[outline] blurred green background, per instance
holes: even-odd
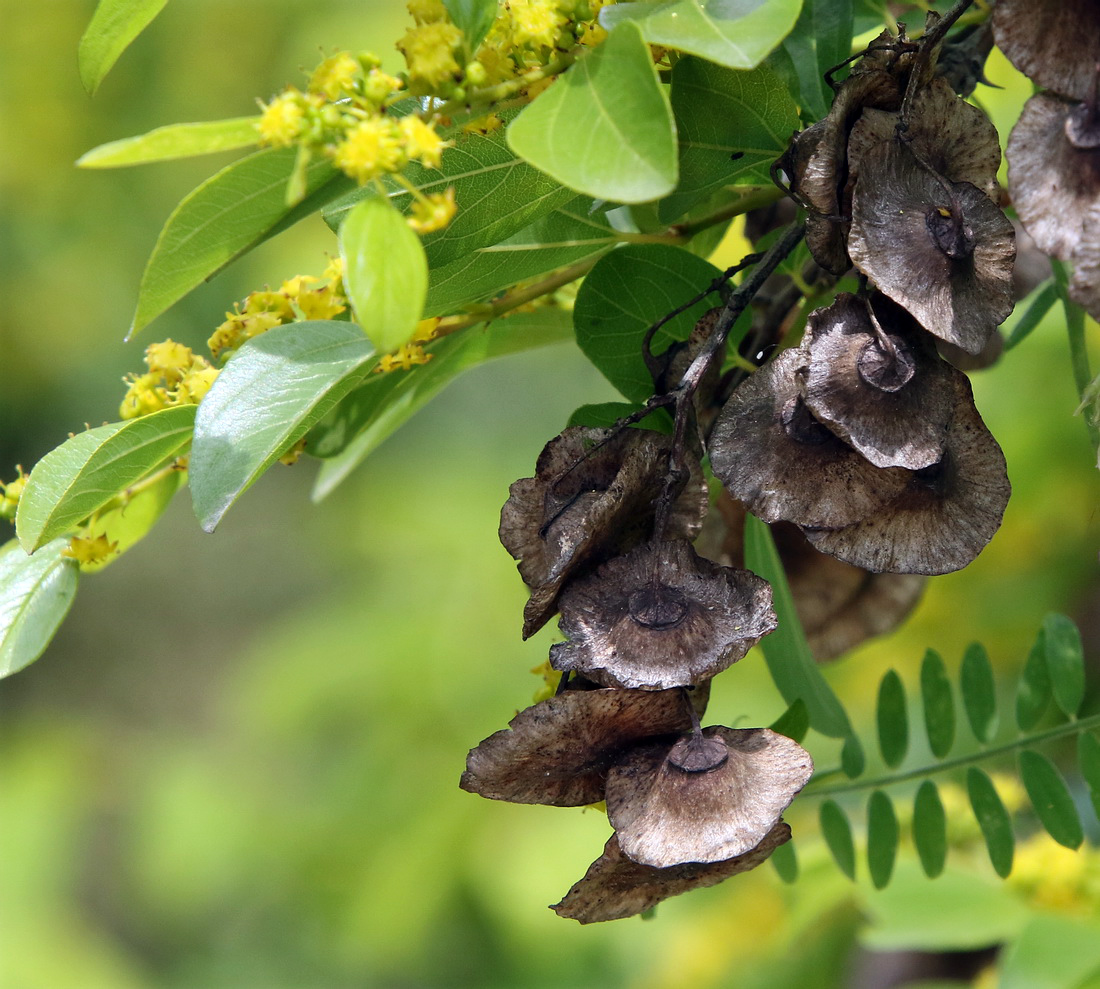
[[[786,888],[769,868],[661,905],[657,918],[583,928],[548,911],[598,854],[609,831],[602,814],[486,802],[457,789],[466,750],[529,703],[553,631],[519,641],[523,588],[495,532],[509,482],[531,473],[537,452],[578,404],[614,399],[611,389],[572,347],[557,347],[471,372],[398,434],[326,503],[310,505],[311,462],[272,471],[228,516],[214,537],[201,534],[182,495],[147,541],[101,574],[85,578],[71,615],[42,660],[0,685],[0,985],[6,989],[129,989],[133,987],[681,987],[893,986],[935,971],[898,948],[982,948],[1056,917],[1095,930],[1096,853],[1021,861],[1016,883],[997,884],[960,806],[948,874],[932,884],[918,876],[908,850],[886,894],[846,881],[826,859],[816,835],[816,802],[791,808],[803,880]],[[139,369],[143,345],[166,336],[199,347],[236,298],[297,273],[320,273],[335,243],[317,217],[265,245],[178,304],[135,343],[123,344],[142,267],[163,220],[185,192],[232,158],[218,157],[124,171],[79,172],[72,162],[89,147],[171,122],[243,115],[336,47],[375,49],[393,69],[407,16],[398,2],[176,0],[122,59],[93,100],[80,89],[74,54],[93,2],[0,0],[0,230],[3,321],[0,362],[0,477],[29,466],[73,430],[116,417],[123,373]],[[979,407],[1006,452],[1014,493],[1001,533],[966,572],[935,579],[907,627],[830,667],[827,675],[860,722],[872,758],[870,712],[878,679],[894,666],[914,691],[924,647],[936,647],[954,671],[968,641],[983,640],[1004,676],[1006,697],[1044,613],[1056,608],[1081,621],[1091,656],[1100,633],[1096,459],[1079,418],[1060,321],[1053,314],[1017,351],[974,379]],[[755,653],[716,683],[709,721],[737,726],[770,723],[784,708]],[[989,71],[1007,90],[979,93],[1008,125],[1028,87],[999,61]],[[986,953],[951,965],[957,984],[992,961]],[[811,738],[819,766],[835,764],[835,745]]]

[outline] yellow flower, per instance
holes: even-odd
[[[283,147],[292,145],[302,132],[304,121],[304,102],[300,93],[296,89],[292,88],[276,97],[268,104],[261,104],[263,111],[257,126],[263,144]]]
[[[244,315],[255,315],[261,313],[274,313],[286,321],[292,320],[294,315],[293,310],[286,295],[282,291],[265,290],[253,292],[245,299],[243,311]]]
[[[221,371],[204,360],[199,358],[182,380],[173,394],[176,404],[180,405],[189,404],[199,404],[205,396]]]
[[[501,118],[495,114],[490,115],[470,121],[462,126],[462,130],[467,133],[474,133],[482,135],[487,135],[497,130],[504,125]]]
[[[327,58],[314,70],[307,87],[309,91],[323,96],[330,100],[337,100],[352,93],[361,70],[360,62],[347,51],[343,51]]]
[[[23,472],[21,467],[16,465],[17,476],[10,482],[0,482],[0,517],[14,520],[19,501],[26,483],[26,476]]]
[[[530,672],[539,676],[543,682],[533,696],[533,703],[537,703],[555,696],[562,674],[553,668],[548,660],[530,670]]]
[[[298,441],[279,458],[279,462],[285,465],[290,466],[294,465],[300,458],[306,447],[306,437],[303,437]]]
[[[374,67],[368,74],[363,86],[363,95],[371,103],[377,107],[402,89],[404,84],[401,80]]]
[[[418,117],[411,115],[401,119],[398,124],[401,134],[405,141],[405,150],[409,158],[419,159],[427,168],[439,168],[441,163],[441,153],[450,143],[442,140],[431,125],[425,123]]]
[[[449,224],[456,212],[454,187],[449,187],[445,192],[427,195],[424,200],[415,199],[407,219],[409,226],[418,233],[425,234],[441,230]]]
[[[431,317],[418,322],[410,342],[416,344],[422,344],[432,341],[435,337],[435,332],[441,321],[441,317]]]
[[[128,381],[129,386],[120,406],[120,418],[126,420],[141,417],[169,406],[167,390],[162,386],[162,376],[158,371],[134,377]]]
[[[409,0],[407,8],[415,23],[419,25],[447,20],[448,18],[447,12],[441,0]]]
[[[217,327],[213,335],[209,338],[207,345],[216,360],[225,352],[235,350],[247,340],[283,323],[279,314],[272,312],[258,312],[254,314],[227,313],[227,319]]]
[[[398,369],[408,371],[414,366],[426,364],[433,355],[425,353],[421,346],[414,344],[405,344],[392,354],[381,356],[378,365],[375,369],[375,373],[388,373]]]
[[[331,155],[337,167],[362,184],[385,173],[397,171],[405,164],[405,158],[397,127],[389,118],[373,117],[361,122],[348,132],[345,140],[336,146]]]
[[[456,76],[459,72],[460,67],[454,56],[454,52],[463,43],[462,31],[449,22],[438,21],[410,28],[396,46],[405,57],[410,77],[416,81],[423,82],[428,90],[436,88],[443,82]]]
[[[556,0],[511,0],[509,7],[513,42],[518,48],[527,45],[553,47],[560,31],[567,21],[558,9]]]
[[[331,319],[346,310],[346,299],[339,291],[336,283],[330,282],[318,288],[300,292],[295,301],[303,317],[308,320],[316,320]]]
[[[80,565],[101,563],[117,551],[118,542],[109,542],[105,533],[94,537],[80,536],[73,536],[68,546],[62,552],[62,556],[76,560]]]
[[[160,375],[168,382],[178,382],[195,358],[191,348],[170,339],[149,345],[146,349],[144,359],[149,371]]]

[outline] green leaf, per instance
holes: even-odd
[[[960,690],[965,711],[974,736],[981,742],[988,743],[994,735],[997,727],[996,690],[993,668],[985,647],[979,643],[971,643],[964,654],[960,670]]]
[[[855,880],[856,857],[850,824],[845,813],[835,801],[828,799],[822,802],[820,809],[820,827],[824,840],[839,868],[850,879]]]
[[[1036,291],[1029,306],[1016,321],[1004,344],[1004,350],[1007,351],[1019,344],[1039,325],[1058,299],[1058,290],[1053,280],[1047,280]]]
[[[1080,634],[1075,624],[1065,615],[1051,613],[1045,617],[1042,625],[1045,661],[1054,699],[1060,709],[1069,717],[1076,717],[1084,698],[1085,686],[1085,674],[1082,642]]]
[[[619,236],[607,221],[605,210],[593,211],[593,201],[586,197],[578,197],[497,244],[480,248],[446,265],[431,269],[425,316],[454,313],[471,303],[486,300],[516,283],[541,276],[599,254],[619,242]]]
[[[335,321],[305,321],[276,327],[248,341],[226,365],[198,409],[190,465],[190,484],[195,512],[205,531],[213,531],[225,512],[250,485],[367,375],[374,352],[358,325]]]
[[[132,495],[124,504],[101,513],[88,527],[88,535],[91,539],[103,534],[115,550],[102,561],[80,564],[81,573],[96,572],[111,564],[148,534],[167,508],[176,492],[184,481],[185,473],[179,470],[173,470],[154,483]]]
[[[185,448],[191,439],[196,407],[189,405],[166,409],[144,417],[97,427],[72,437],[44,457],[31,472],[19,504],[16,520],[16,530],[22,547],[29,553],[71,529],[148,474],[169,462]]]
[[[925,724],[931,749],[936,758],[943,759],[950,752],[955,736],[955,712],[951,686],[943,660],[934,650],[929,649],[924,657],[921,670],[921,688],[924,710]]]
[[[1078,737],[1077,746],[1079,769],[1089,789],[1091,799],[1095,810],[1100,816],[1100,742],[1092,732],[1083,732]]]
[[[854,17],[852,0],[806,0],[795,27],[783,42],[783,49],[789,57],[797,79],[800,101],[810,120],[825,117],[833,100],[833,91],[825,81],[825,73],[848,58],[851,53]]]
[[[94,94],[102,80],[123,52],[164,7],[168,0],[100,0],[92,18],[79,43],[78,64],[81,81],[88,94]]]
[[[798,861],[793,842],[787,841],[775,849],[770,857],[771,862],[782,882],[792,884],[797,881],[799,873]]]
[[[641,2],[608,6],[601,11],[600,22],[609,29],[629,20],[640,26],[645,42],[689,52],[730,68],[749,69],[759,64],[793,28],[802,5],[801,0],[664,0],[664,2]]]
[[[385,353],[395,351],[411,339],[421,318],[427,290],[428,268],[422,244],[401,214],[385,199],[375,197],[362,200],[347,215],[340,229],[340,249],[345,268],[344,281],[356,319],[378,351]]]
[[[991,863],[997,874],[1003,878],[1010,874],[1014,855],[1014,837],[1010,817],[989,776],[978,767],[970,766],[967,773],[967,787],[970,803],[985,840]]]
[[[332,166],[323,160],[314,161],[307,170],[307,198],[291,208],[286,203],[285,191],[297,154],[293,148],[264,149],[224,168],[193,191],[176,207],[164,226],[143,273],[136,310],[130,331],[131,337],[202,282],[264,240],[317,209],[339,183]]]
[[[946,863],[947,847],[946,815],[936,784],[930,780],[925,780],[918,789],[914,802],[914,812],[912,822],[912,835],[923,870],[929,878],[937,878],[942,872]]]
[[[467,53],[472,57],[487,34],[498,12],[498,0],[443,0],[444,5],[453,24],[463,31]]]
[[[260,118],[253,116],[206,122],[173,124],[157,128],[145,134],[114,141],[93,148],[78,159],[76,165],[83,168],[111,168],[190,157],[253,146],[259,141],[259,134],[255,124]]]
[[[867,816],[867,857],[870,877],[874,887],[881,890],[889,884],[896,857],[899,835],[898,822],[892,801],[886,793],[876,789],[869,798]]]
[[[640,351],[646,331],[654,323],[692,298],[722,274],[716,267],[681,248],[656,244],[622,246],[599,260],[582,283],[575,302],[573,317],[578,346],[606,378],[628,399],[642,404],[652,395],[654,384]],[[687,339],[699,318],[722,301],[716,291],[663,325],[654,336],[651,346],[655,354],[663,353],[673,341]]]
[[[1084,989],[1085,980],[1095,976],[1100,966],[1100,930],[1094,918],[1079,919],[1035,911],[1018,937],[1006,945],[997,982],[998,989]]]
[[[909,734],[908,714],[905,689],[900,677],[892,668],[883,677],[879,687],[877,707],[877,722],[880,747],[886,766],[897,767],[904,759],[908,748]]]
[[[810,720],[809,711],[804,701],[800,698],[791,704],[785,712],[770,726],[770,730],[799,742],[803,740],[810,727]]]
[[[571,414],[567,426],[584,426],[592,428],[608,428],[614,426],[619,420],[640,410],[643,406],[622,402],[608,402],[582,405]],[[650,418],[656,419],[657,414],[655,412]],[[647,421],[647,427],[653,424]]]
[[[1082,825],[1071,795],[1061,773],[1045,755],[1029,750],[1025,750],[1019,753],[1020,776],[1033,807],[1041,823],[1055,841],[1071,849],[1079,847],[1083,840]]]
[[[461,373],[490,359],[569,339],[569,314],[565,311],[544,309],[528,314],[516,314],[485,326],[475,327],[428,345],[425,349],[434,355],[429,363],[404,372],[400,371],[370,376],[366,384],[353,391],[309,437],[307,449],[316,456],[328,457],[319,474],[313,493],[314,500],[319,501],[332,492],[374,449]]]
[[[768,581],[772,585],[773,603],[778,619],[778,628],[762,640],[761,645],[771,676],[784,700],[790,705],[801,698],[809,712],[811,726],[828,737],[841,738],[852,736],[852,730],[845,710],[821,673],[810,652],[771,533],[767,525],[751,515],[746,515],[744,549],[746,567]]]
[[[67,545],[67,540],[58,539],[44,547],[32,556],[27,556],[13,539],[0,549],[0,677],[7,676],[27,666],[42,654],[71,606],[78,585],[78,570],[74,561],[60,556]]]
[[[841,768],[847,777],[854,779],[863,774],[866,763],[864,750],[858,737],[853,731],[844,741],[841,751]]]
[[[653,60],[637,26],[625,24],[612,31],[602,44],[590,50],[524,109],[508,128],[507,137],[511,150],[566,186],[593,197],[625,203],[647,202],[669,194],[677,183],[676,131],[667,95],[659,83]]]
[[[487,135],[465,135],[455,146],[443,152],[440,170],[428,169],[411,162],[403,172],[404,178],[423,195],[438,194],[453,188],[458,213],[446,229],[423,237],[430,268],[437,268],[465,258],[478,249],[496,244],[526,227],[540,217],[576,198],[576,194],[512,153],[507,146],[504,132]],[[334,230],[338,229],[346,213],[362,200],[376,195],[371,187],[355,190],[333,201],[323,212],[324,221]],[[404,213],[411,209],[414,200],[413,193],[393,182],[387,197]]]
[[[1047,708],[1052,695],[1049,671],[1045,658],[1046,650],[1045,640],[1046,630],[1044,625],[1040,630],[1025,663],[1017,689],[1016,704],[1016,723],[1022,731],[1028,731],[1038,723]]]
[[[687,57],[678,60],[672,74],[671,101],[678,133],[680,178],[676,190],[658,205],[661,222],[670,223],[713,192],[738,180],[770,183],[768,171],[771,162],[786,148],[792,132],[800,127],[796,105],[774,71],[765,65],[748,72],[731,70],[697,58]]]

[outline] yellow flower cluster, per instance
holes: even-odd
[[[109,541],[106,534],[101,534],[94,536],[73,536],[61,555],[74,560],[82,566],[102,563],[118,550],[118,543]]]
[[[146,347],[145,357],[148,373],[128,376],[125,380],[129,387],[120,407],[120,417],[124,420],[141,417],[171,406],[200,403],[219,373],[204,357],[194,354],[190,348],[169,339]]]
[[[441,321],[439,317],[433,317],[420,321],[410,341],[391,354],[382,356],[373,373],[389,373],[396,370],[408,371],[414,366],[426,364],[431,360],[433,355],[424,351],[422,346],[435,338],[435,332]]]
[[[1044,832],[1039,832],[1017,845],[1012,874],[1006,879],[1009,886],[1023,893],[1037,906],[1065,913],[1094,916],[1100,905],[1100,855],[1087,845],[1075,850],[1060,845]]]
[[[26,477],[21,466],[16,466],[17,475],[13,480],[5,483],[0,480],[0,518],[5,518],[9,520],[14,520],[19,501],[26,483]]]

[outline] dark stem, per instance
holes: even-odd
[[[957,0],[952,9],[937,22],[921,39],[921,46],[913,65],[902,104],[898,126],[899,135],[908,129],[914,101],[921,86],[921,80],[929,71],[935,49],[946,35],[948,31],[974,0]]]

